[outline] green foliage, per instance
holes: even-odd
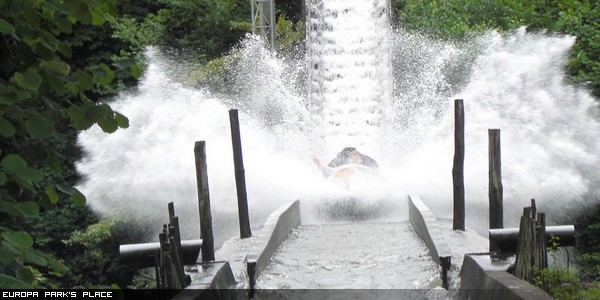
[[[149,268],[145,268],[138,271],[134,277],[131,283],[127,288],[136,289],[156,289],[156,276],[154,267]]]
[[[232,53],[212,60],[191,72],[190,76],[186,79],[188,84],[197,88],[205,88],[215,93],[222,94],[229,94],[236,90],[233,84],[235,79],[233,77],[227,70],[228,66],[234,65],[238,58],[236,54]]]
[[[297,46],[301,46],[302,42],[304,41],[305,33],[304,27],[302,22],[294,22],[288,19],[285,14],[280,14],[277,20],[275,28],[276,38],[275,37],[276,43],[277,51],[281,53],[291,53]]]
[[[577,291],[577,280],[574,272],[568,269],[541,269],[533,268],[533,284],[543,289],[552,296],[558,299],[574,299],[568,295],[574,295]]]
[[[586,284],[580,280],[576,271],[572,269],[562,268],[541,269],[533,269],[533,284],[543,289],[555,299],[575,300],[584,299],[600,299],[600,285],[597,283],[593,285]]]
[[[116,12],[115,0],[75,0],[67,1],[0,1],[0,135],[0,257],[0,288],[23,287],[37,287],[47,284],[46,277],[66,273],[66,265],[52,256],[38,251],[41,241],[29,231],[27,223],[43,211],[50,211],[62,200],[68,199],[77,206],[85,205],[85,196],[70,184],[69,179],[74,174],[68,158],[73,153],[72,138],[76,130],[85,130],[97,123],[105,132],[112,132],[119,128],[127,127],[127,119],[106,104],[94,102],[96,96],[111,92],[114,82],[131,71],[133,63],[123,70],[117,65],[109,65],[111,60],[85,54],[99,49],[96,45],[104,40],[95,40],[93,32],[100,34],[105,30],[110,29],[105,21],[106,16]]]
[[[600,295],[600,285],[597,283],[587,283],[576,270],[559,266],[558,261],[558,256],[559,238],[555,236],[551,236],[548,241],[547,251],[553,257],[554,265],[545,269],[533,268],[532,273],[532,284],[544,290],[555,299],[599,299]]]
[[[99,222],[89,226],[84,230],[77,230],[73,232],[69,238],[62,241],[72,252],[78,252],[83,254],[68,262],[72,275],[73,281],[70,285],[77,285],[90,286],[95,284],[108,285],[115,283],[121,286],[125,286],[133,280],[134,269],[123,267],[124,263],[119,259],[118,254],[119,243],[127,238],[126,232],[124,224],[112,219],[104,219]]]
[[[574,224],[577,230],[577,246],[579,254],[577,260],[578,265],[583,279],[588,281],[593,280],[600,280],[600,207],[597,208],[586,210],[587,215],[582,215],[578,217]]]
[[[240,58],[237,51],[231,51],[231,52],[211,60],[192,71],[190,75],[186,80],[187,84],[199,88],[204,88],[216,93],[226,95],[230,95],[235,92],[239,91],[239,86],[236,85],[235,78],[236,65]],[[303,47],[304,37],[305,36],[304,27],[302,22],[294,22],[286,17],[283,12],[278,18],[275,28],[276,32],[276,46],[278,55],[287,56],[292,56],[301,52],[299,48]]]
[[[276,14],[279,16],[284,15],[288,17],[293,23],[302,22],[304,21],[304,4],[302,1],[292,0],[276,0],[275,2]]]
[[[408,0],[396,0],[401,25],[406,29],[419,31],[443,39],[458,40],[467,38],[488,29],[495,29],[501,31],[511,31],[523,25],[534,31],[547,30],[551,32],[566,33],[578,37],[570,57],[567,67],[568,72],[574,82],[587,84],[596,97],[600,97],[600,29],[598,17],[600,13],[600,2],[591,0],[543,0],[529,1],[507,0],[488,0],[484,1],[464,0],[430,1]]]
[[[167,2],[166,7],[153,14],[149,15],[143,22],[139,23],[140,32],[144,32],[148,28],[152,29],[155,34],[144,34],[147,38],[144,42],[168,48],[191,51],[203,62],[216,58],[230,49],[250,29],[249,16],[249,2],[245,1],[223,0],[176,0]]]

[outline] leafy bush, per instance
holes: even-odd
[[[571,300],[588,299],[600,299],[600,285],[596,283],[592,285],[586,284],[580,280],[576,271],[572,269],[562,268],[549,268],[551,269],[534,270],[533,284],[543,289],[555,299],[567,299]]]
[[[152,44],[168,48],[192,51],[200,61],[205,62],[218,57],[229,50],[250,29],[249,16],[250,9],[248,1],[221,0],[175,0],[169,2],[165,9],[159,10],[156,15],[152,15],[145,23],[159,28],[160,35],[156,36]]]
[[[128,126],[127,118],[115,111],[107,104],[94,102],[95,96],[112,90],[115,79],[115,71],[120,67],[102,59],[92,60],[84,57],[78,47],[89,41],[73,34],[80,28],[99,28],[105,24],[106,16],[115,13],[115,2],[110,0],[85,1],[79,0],[65,1],[44,1],[0,1],[0,129],[0,288],[30,288],[45,285],[47,276],[64,274],[67,270],[66,265],[55,257],[40,251],[40,243],[49,242],[31,235],[27,223],[42,212],[52,210],[60,202],[69,200],[78,207],[85,206],[85,196],[71,185],[70,178],[72,167],[67,171],[62,167],[72,164],[71,145],[74,133],[97,124],[108,133]],[[122,69],[125,73],[138,74],[137,65],[132,63]]]
[[[85,286],[118,284],[120,286],[125,287],[132,281],[135,269],[126,266],[119,258],[119,244],[123,241],[127,239],[127,233],[125,225],[113,219],[104,219],[99,222],[90,225],[84,230],[76,230],[69,238],[62,241],[70,251],[77,253],[83,253],[83,255],[79,255],[67,262],[72,273],[72,282],[66,286],[80,285]]]
[[[600,284],[596,282],[590,282],[585,280],[577,270],[563,267],[559,265],[558,252],[559,240],[557,236],[552,236],[548,241],[548,245],[547,250],[553,258],[554,265],[549,268],[543,269],[533,268],[532,273],[532,283],[536,286],[542,289],[556,299],[599,299],[600,295]]]

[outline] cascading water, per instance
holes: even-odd
[[[236,93],[228,97],[212,94],[204,89],[191,89],[173,80],[170,64],[185,63],[165,60],[157,50],[148,50],[149,67],[136,91],[121,94],[111,105],[130,119],[130,128],[108,135],[95,128],[80,133],[79,142],[86,156],[76,166],[85,179],[79,187],[88,197],[89,205],[98,212],[160,229],[166,221],[166,203],[173,201],[183,227],[184,238],[196,238],[198,230],[193,144],[197,140],[206,140],[210,192],[217,243],[235,235],[237,226],[235,191],[227,109],[239,108],[251,221],[256,227],[281,203],[300,198],[307,204],[325,198],[352,194],[366,202],[382,199],[398,202],[409,193],[420,194],[438,216],[451,217],[453,98],[464,98],[466,110],[466,152],[465,175],[467,198],[467,226],[485,229],[487,225],[487,128],[500,128],[502,132],[502,153],[506,225],[516,225],[516,214],[534,197],[551,220],[595,201],[600,183],[594,168],[598,162],[600,127],[598,122],[596,101],[582,88],[571,85],[565,79],[563,68],[567,54],[574,41],[573,37],[525,33],[524,29],[505,36],[491,32],[474,39],[470,45],[455,45],[432,40],[399,30],[390,34],[387,18],[378,11],[379,3],[333,1],[319,2],[323,15],[316,16],[318,9],[311,10],[311,29],[326,25],[329,30],[311,31],[308,56],[289,60],[279,58],[264,48],[256,37],[247,37],[233,53],[236,62],[227,66],[235,80],[231,84]],[[376,182],[363,182],[347,189],[328,182],[311,162],[312,155],[330,159],[342,146],[364,146],[364,152],[375,157],[381,166]],[[337,30],[354,30],[351,37],[339,38]],[[395,70],[391,71],[384,63],[390,52]]]
[[[314,112],[322,115],[323,136],[325,137],[326,151],[335,153],[346,146],[355,146],[369,153],[377,154],[386,118],[392,96],[391,56],[390,51],[390,30],[388,14],[387,1],[353,1],[336,0],[326,1],[314,0],[309,3],[309,16],[308,20],[310,31],[307,37],[308,50],[310,98]]]

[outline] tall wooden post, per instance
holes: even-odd
[[[239,215],[240,237],[243,238],[248,238],[252,236],[249,219],[246,187],[245,176],[245,172],[243,164],[241,141],[239,125],[238,112],[235,108],[229,111],[231,129],[231,133],[233,149],[233,153],[237,194],[238,202],[238,211]]]
[[[179,224],[178,217],[175,216],[174,203],[169,201],[168,205],[169,223],[168,229],[173,233],[174,240],[176,244],[175,248],[178,252],[179,257],[183,257],[181,239],[180,228]]]
[[[465,199],[464,176],[464,157],[465,153],[464,126],[464,107],[462,98],[455,100],[455,149],[452,173],[453,179],[453,230],[465,230]]]
[[[489,141],[489,229],[498,228],[503,228],[503,191],[501,171],[501,156],[500,129],[488,129]],[[490,252],[493,252],[497,249],[491,249],[492,247],[490,244]]]
[[[538,252],[537,265],[539,269],[547,269],[548,267],[547,247],[546,228],[546,222],[545,213],[537,213],[538,225],[538,242],[537,240],[538,248]]]
[[[202,261],[215,261],[214,246],[214,240],[212,226],[212,218],[210,204],[210,200],[208,183],[206,157],[205,141],[196,141],[194,149],[196,169],[196,175],[198,196],[200,223],[200,237],[202,240]]]

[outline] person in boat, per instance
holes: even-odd
[[[359,165],[375,169],[379,167],[378,163],[372,158],[366,155],[361,153],[353,147],[347,147],[340,151],[333,160],[332,159],[326,167],[315,157],[313,159],[314,163],[318,166],[325,176],[329,176],[333,174],[336,169],[342,166],[347,165]]]

